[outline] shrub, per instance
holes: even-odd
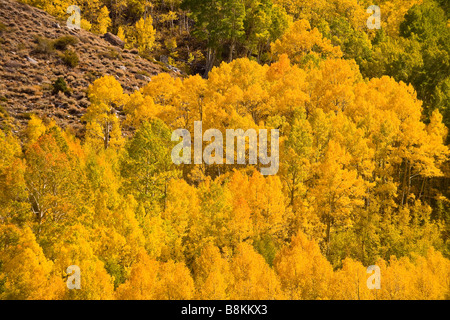
[[[59,38],[55,40],[54,40],[53,44],[55,49],[62,50],[66,50],[69,45],[73,45],[72,46],[78,43],[78,39],[76,37],[70,36],[63,36]]]
[[[7,29],[6,25],[4,25],[0,20],[0,32],[6,31]]]
[[[135,73],[140,74],[148,77],[152,77],[151,76],[147,71],[143,70],[137,70],[137,72]]]
[[[66,65],[71,67],[73,68],[77,66],[79,62],[79,58],[75,51],[67,50],[61,56],[61,58]]]
[[[34,50],[35,53],[48,54],[52,53],[54,51],[54,47],[53,42],[49,39],[43,37],[37,36],[35,36],[35,41],[37,44]]]
[[[55,40],[48,39],[44,37],[36,36],[35,37],[35,41],[37,44],[34,50],[35,53],[39,53],[48,54],[53,53],[55,49],[60,50],[66,50],[67,46],[72,45],[78,43],[78,39],[72,36],[64,36],[59,38]]]
[[[123,60],[123,58],[121,54],[116,50],[110,47],[108,51],[98,53],[98,57],[101,59],[106,58],[116,60]]]
[[[62,77],[60,77],[52,84],[53,88],[53,93],[56,94],[59,92],[67,93],[70,91],[64,78]]]

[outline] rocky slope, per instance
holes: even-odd
[[[97,78],[105,74],[114,75],[128,93],[146,84],[152,76],[167,70],[164,65],[149,61],[139,56],[135,50],[125,50],[106,41],[98,35],[82,30],[69,30],[64,21],[59,21],[42,10],[11,0],[0,0],[0,127],[11,126],[16,133],[24,126],[32,113],[53,118],[61,127],[72,126],[79,135],[82,131],[82,124],[80,118],[89,104],[87,97],[87,87]],[[77,39],[77,43],[60,50],[46,48],[44,45],[64,36],[72,36]],[[78,66],[70,67],[64,62],[62,56],[65,50],[75,51],[79,58]],[[54,84],[59,77],[63,77],[69,89],[67,93],[55,93]],[[39,48],[37,37],[42,41]]]

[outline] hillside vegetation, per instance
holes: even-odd
[[[382,11],[381,30],[366,29],[368,1],[344,0],[293,0],[79,1],[83,30],[71,31],[65,28],[66,8],[74,2],[0,0],[0,26],[2,127],[0,137],[0,299],[450,299],[450,227],[448,126],[450,122],[449,101],[450,38],[447,1],[377,1]],[[173,164],[171,132],[182,127],[194,133],[194,121],[202,121],[203,132],[209,129],[278,129],[280,134],[279,172],[265,177],[258,172],[264,164]],[[80,266],[82,289],[70,291],[66,286],[68,265]],[[381,290],[367,288],[367,266],[376,265],[381,269]],[[123,40],[123,49],[103,40],[108,31]],[[249,162],[249,148],[244,157]]]

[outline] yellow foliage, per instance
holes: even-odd
[[[289,58],[293,63],[302,65],[307,62],[306,58],[314,60],[320,58],[339,58],[343,55],[339,47],[334,47],[328,39],[322,37],[322,35],[317,28],[312,28],[307,20],[298,20],[291,25],[291,26],[281,38],[277,40],[271,45],[272,53],[275,57],[281,56],[283,54],[287,54]]]
[[[126,42],[126,38],[123,27],[121,26],[119,26],[118,30],[117,35],[122,41]]]
[[[107,7],[105,6],[103,7],[102,7],[97,18],[97,26],[96,24],[95,29],[98,33],[102,34],[105,34],[110,26],[111,24],[111,20],[109,16],[109,11]]]
[[[54,264],[45,257],[41,247],[36,243],[36,239],[31,229],[27,227],[20,229],[13,225],[0,225],[0,260],[2,263],[0,271],[0,281],[4,282],[2,291],[0,294],[0,299],[13,300],[46,300],[61,299],[64,292],[65,283],[55,270]]]
[[[31,115],[31,117],[29,121],[26,129],[26,133],[30,143],[36,142],[38,138],[44,134],[47,128],[41,119],[35,115]]]
[[[87,20],[85,19],[81,19],[80,24],[81,28],[87,31],[90,31],[92,27],[91,23]]]
[[[241,243],[238,247],[231,262],[231,271],[234,278],[230,295],[230,299],[245,300],[253,299],[256,300],[263,300],[282,299],[283,295],[278,278],[274,271],[267,265],[263,257],[256,252],[253,247],[246,243]]]
[[[105,149],[107,149],[110,145],[117,147],[123,144],[123,140],[120,127],[120,123],[115,109],[127,104],[128,96],[122,92],[123,90],[119,82],[112,76],[105,76],[98,79],[90,86],[88,95],[91,101],[91,103],[82,119],[88,122],[87,129],[87,134],[88,138],[93,140],[100,139]]]
[[[132,266],[130,275],[127,281],[118,287],[115,292],[116,298],[120,300],[148,300],[155,299],[155,293],[158,283],[158,277],[159,264],[156,260],[151,260],[145,251],[142,249],[137,257],[137,261]]]
[[[196,259],[194,267],[195,282],[197,290],[196,298],[208,300],[226,300],[229,296],[229,286],[232,280],[232,277],[228,261],[223,258],[218,248],[212,245],[207,245],[202,251],[200,256]]]
[[[369,276],[366,270],[367,270],[361,263],[350,258],[346,258],[343,262],[343,267],[335,272],[333,281],[332,290],[333,296],[330,298],[340,300],[369,300],[374,299],[377,295],[377,289],[370,290],[367,286],[367,280]]]
[[[159,300],[189,300],[194,298],[194,283],[189,270],[183,263],[177,263],[171,260],[166,263],[161,264],[159,273],[160,277],[160,282],[156,291],[155,299]]]
[[[65,292],[64,299],[77,300],[108,300],[113,298],[114,290],[113,278],[107,272],[104,267],[104,263],[94,254],[92,243],[89,242],[90,233],[86,228],[80,225],[76,225],[66,229],[64,233],[54,246],[53,253],[55,260],[55,267],[58,272],[67,279],[66,270],[68,266],[75,265],[79,267],[81,272],[80,278],[81,282],[81,289],[74,289],[70,290],[66,288]]]
[[[134,41],[139,51],[142,53],[152,49],[154,45],[156,32],[153,27],[152,23],[154,23],[150,15],[145,20],[142,18],[136,23],[135,28]]]
[[[321,253],[320,249],[314,240],[308,240],[304,233],[299,232],[292,240],[289,246],[282,248],[277,255],[274,261],[274,268],[280,279],[283,289],[289,299],[330,299],[331,279],[332,281],[333,271],[331,265]]]

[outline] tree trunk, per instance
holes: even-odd
[[[206,79],[214,64],[216,56],[216,49],[210,48],[208,48],[207,55],[205,70],[203,77]]]
[[[328,258],[329,254],[330,239],[331,231],[331,218],[332,217],[328,216],[326,235],[327,239],[327,244],[326,255]]]
[[[232,41],[232,42],[230,46],[230,50],[228,60],[229,63],[231,63],[233,59],[233,54],[235,47],[235,41]]]

